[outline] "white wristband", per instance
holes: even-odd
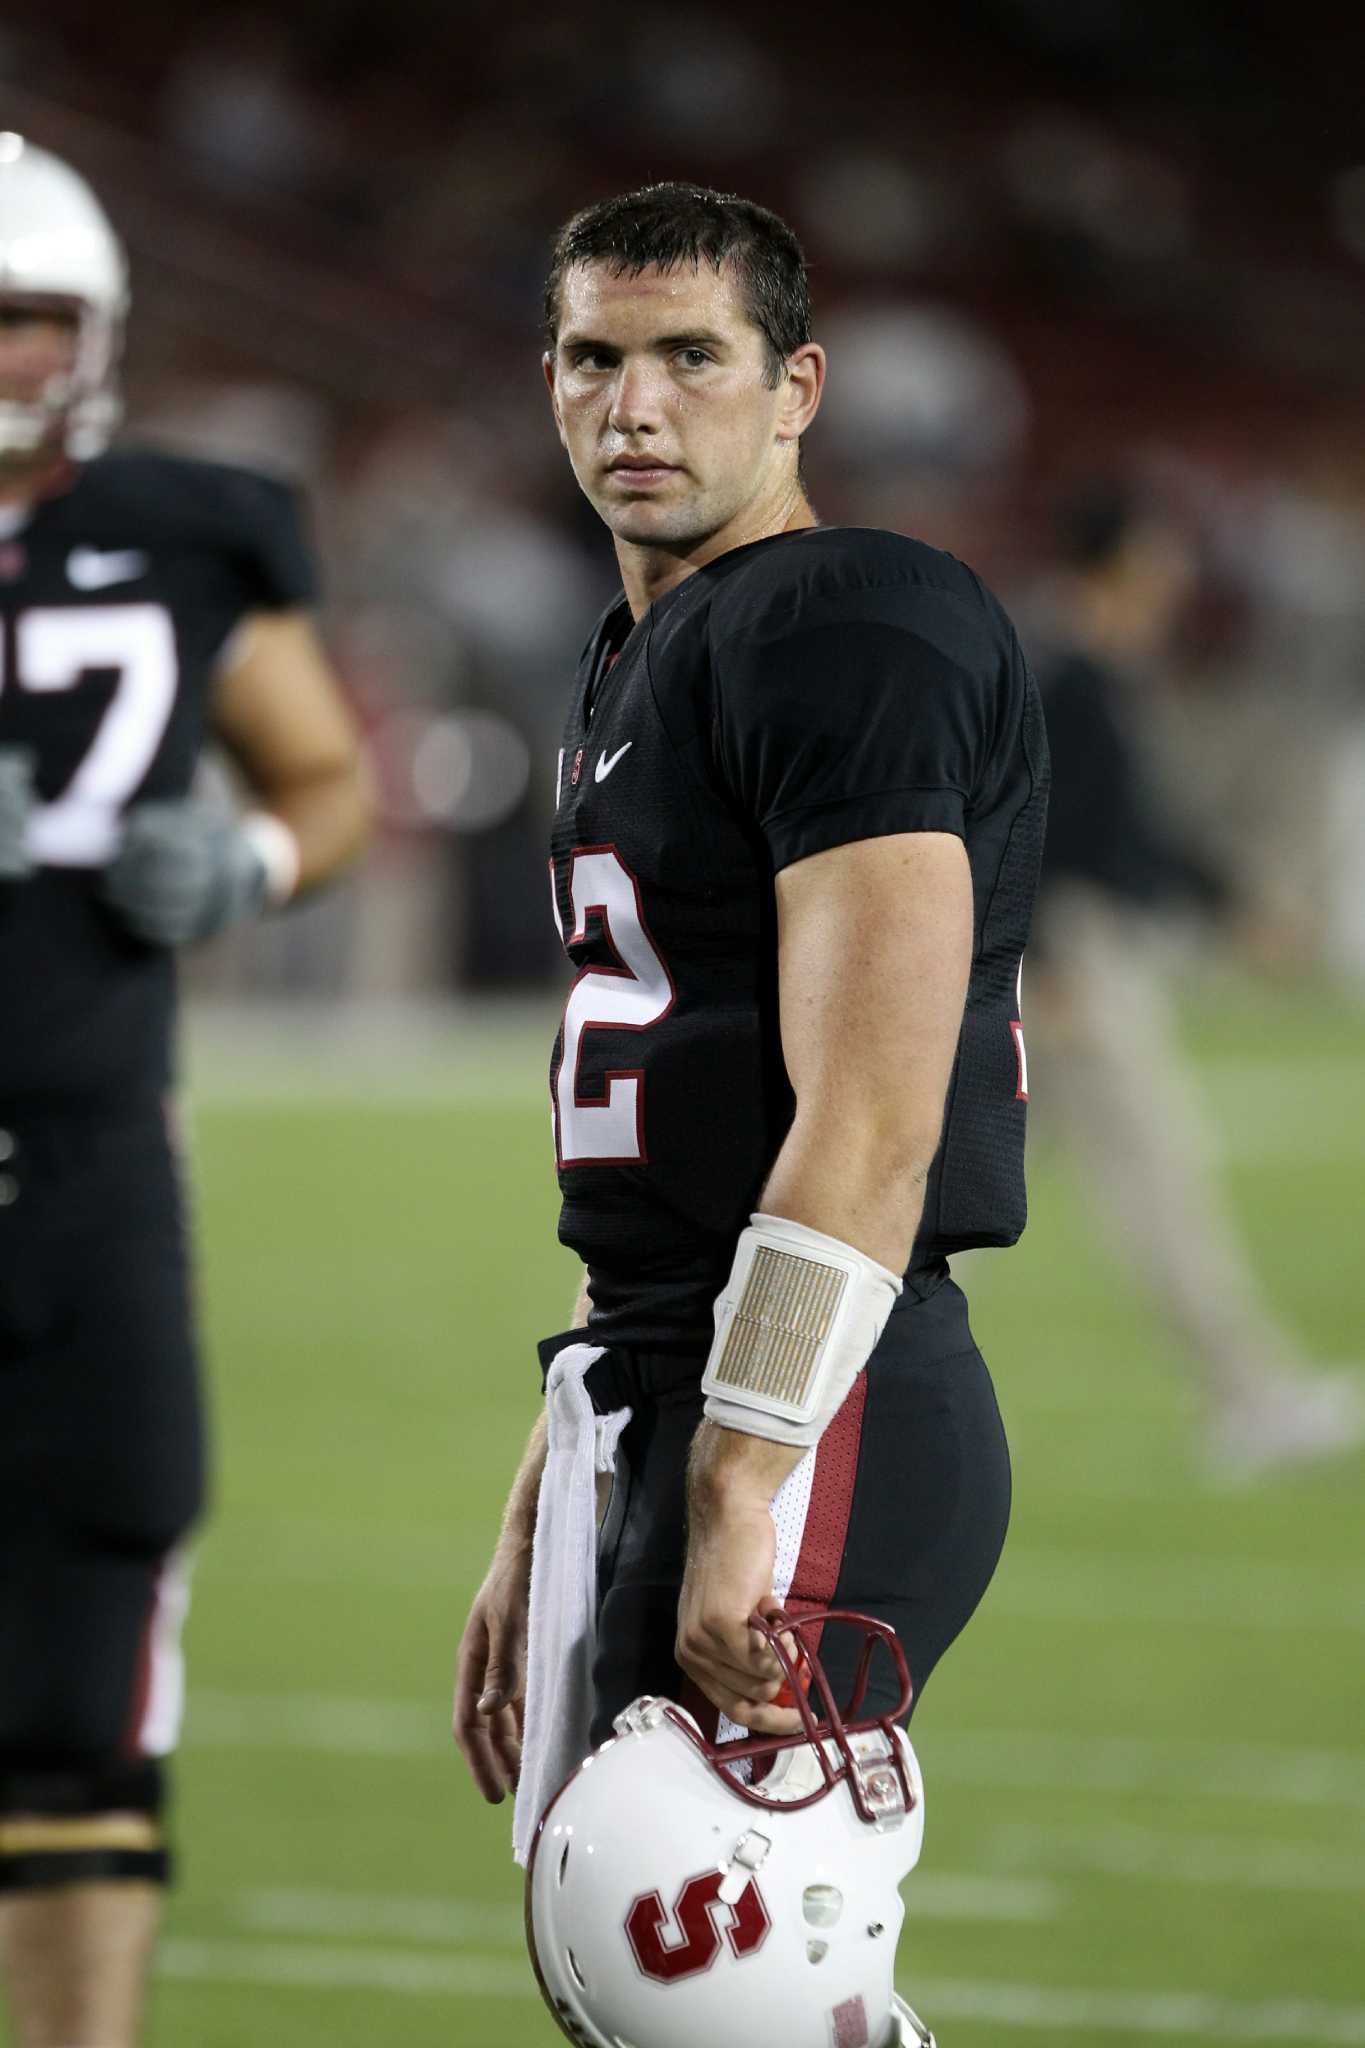
[[[814,1445],[843,1402],[879,1339],[901,1287],[901,1279],[844,1241],[782,1218],[756,1214],[740,1237],[731,1274],[715,1305],[715,1335],[702,1382],[707,1418],[729,1428],[797,1446]]]
[[[276,815],[262,810],[247,814],[241,821],[241,831],[265,868],[267,901],[272,906],[280,906],[291,898],[298,884],[301,864],[300,850],[294,832]]]

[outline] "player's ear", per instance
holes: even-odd
[[[810,342],[799,347],[787,358],[777,428],[777,440],[784,443],[799,441],[812,422],[818,410],[823,390],[826,366],[825,352],[819,344]]]
[[[555,353],[547,349],[542,356],[542,366],[549,391],[557,430],[562,444],[567,448],[567,444],[557,391],[555,372]]]

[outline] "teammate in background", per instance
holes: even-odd
[[[289,491],[264,477],[150,454],[102,453],[117,412],[113,381],[127,296],[122,252],[92,192],[65,164],[11,134],[0,136],[0,990],[0,1956],[20,2048],[132,2048],[168,1863],[162,1828],[163,1758],[174,1746],[182,1688],[177,1635],[187,1593],[176,1553],[201,1504],[202,1448],[179,1176],[168,1118],[176,948],[313,887],[357,852],[369,812],[354,730],[308,615],[314,574]],[[240,820],[197,802],[188,791],[207,734],[225,743],[259,808]]]
[[[1139,696],[1151,667],[1167,653],[1194,574],[1189,543],[1175,522],[1118,480],[1095,480],[1060,502],[1056,519],[1059,568],[1038,667],[1055,770],[1030,982],[1036,1073],[1044,1076],[1043,1096],[1080,1169],[1113,1246],[1187,1350],[1198,1371],[1210,1467],[1229,1478],[1334,1452],[1360,1441],[1364,1417],[1350,1383],[1317,1374],[1268,1302],[1222,1199],[1215,1166],[1216,1146],[1179,1040],[1172,998],[1170,916],[1181,909],[1235,921],[1240,914],[1231,887],[1164,819],[1144,764]]]
[[[1043,830],[1047,754],[1037,696],[1007,617],[957,560],[890,532],[820,528],[798,466],[825,380],[799,244],[781,220],[744,200],[670,183],[592,206],[561,231],[547,288],[547,378],[558,428],[580,486],[613,534],[624,589],[598,625],[580,664],[565,727],[553,841],[555,909],[577,976],[556,1047],[552,1083],[563,1206],[559,1233],[588,1269],[572,1332],[543,1346],[550,1398],[510,1492],[502,1534],[463,1635],[454,1730],[480,1791],[495,1802],[519,1779],[516,1844],[523,1857],[555,1783],[638,1694],[684,1698],[710,1729],[791,1730],[778,1662],[749,1616],[848,1606],[895,1625],[918,1692],[983,1595],[1005,1537],[1010,1469],[997,1404],[946,1257],[961,1246],[1011,1243],[1022,1229],[1025,1090],[1016,992]],[[585,1504],[565,1472],[586,1395],[620,1447],[598,1551],[596,1655],[578,1696],[572,1618],[582,1587],[542,1597]],[[847,1690],[856,1644],[832,1637],[819,1648],[837,1689]],[[800,1289],[841,1304],[828,1322],[805,1315]],[[894,1709],[885,1676],[872,1704]]]

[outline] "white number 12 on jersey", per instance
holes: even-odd
[[[604,938],[621,964],[614,967],[584,969],[570,991],[563,1018],[561,1059],[554,1087],[557,1154],[560,1164],[635,1164],[644,1162],[644,1073],[640,1068],[611,1070],[605,1077],[605,1093],[596,1100],[580,1100],[578,1082],[584,1033],[594,1028],[640,1032],[659,1022],[672,1008],[677,995],[667,968],[644,927],[638,884],[612,847],[581,848],[571,856],[569,887],[575,929],[565,942],[571,946],[586,939],[589,916],[598,915]]]

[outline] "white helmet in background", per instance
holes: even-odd
[[[0,455],[38,452],[58,431],[69,456],[85,461],[104,449],[121,412],[114,382],[128,302],[127,267],[121,246],[91,188],[64,161],[13,133],[0,133],[0,300],[25,298],[69,304],[78,316],[77,349],[71,374],[52,379],[39,400],[28,402],[0,398]]]
[[[923,1786],[914,1750],[897,1722],[909,1706],[911,1687],[900,1645],[887,1625],[856,1614],[835,1612],[763,1625],[802,1713],[802,1733],[717,1745],[706,1741],[691,1716],[667,1700],[642,1698],[616,1719],[616,1735],[584,1762],[550,1803],[537,1831],[525,1883],[528,1945],[544,1999],[563,2033],[582,2048],[934,2048],[931,2034],[894,1992],[894,1964],[903,1908],[897,1887],[918,1861],[923,1833]],[[852,1623],[866,1633],[852,1698],[841,1714],[812,1646],[825,1622]],[[888,1646],[903,1686],[893,1712],[859,1716],[877,1643]],[[798,1644],[794,1665],[778,1631]]]

